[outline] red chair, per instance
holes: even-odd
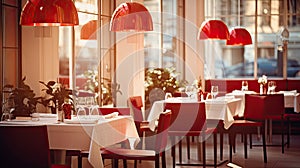
[[[0,157],[1,167],[6,168],[20,167],[43,168],[47,168],[49,167],[56,168],[71,167],[68,165],[52,165],[50,158],[50,152],[48,139],[47,126],[43,125],[36,126],[30,125],[31,126],[11,125],[0,125],[0,136],[1,134],[0,143],[0,147],[1,151]]]
[[[119,115],[130,115],[130,108],[128,107],[99,107],[98,110],[100,115],[105,115],[110,114],[114,112],[119,112]]]
[[[132,109],[133,113],[133,116],[138,133],[140,137],[143,137],[143,133],[147,131],[147,132],[151,131],[149,127],[149,122],[144,120],[143,114],[142,111],[143,104],[142,97],[140,96],[132,96],[134,97],[129,97],[129,101],[131,104]]]
[[[100,115],[105,115],[110,114],[114,112],[119,112],[119,115],[130,115],[130,108],[128,107],[99,107],[98,110]],[[77,151],[75,150],[71,152],[73,152],[73,156],[78,156],[78,166],[79,168],[82,167],[82,158],[84,157],[88,157],[89,153],[89,151]],[[126,160],[123,160],[124,167],[128,167],[125,165],[127,165]],[[124,147],[125,147],[125,143],[121,143],[121,146]],[[66,151],[69,152],[71,151]]]
[[[217,129],[207,129],[206,123],[206,119],[205,102],[198,102],[196,103],[166,103],[165,108],[172,111],[171,124],[169,130],[169,136],[171,137],[172,145],[172,150],[173,168],[176,164],[175,153],[175,145],[177,144],[175,141],[175,137],[189,137],[194,136],[201,137],[203,141],[202,144],[203,162],[202,164],[204,168],[206,165],[205,142],[205,135],[213,133],[214,137],[214,166],[217,167],[217,136],[216,138]],[[187,166],[196,166],[193,164],[182,164],[182,153],[181,149],[182,139],[179,139],[179,164]],[[200,164],[195,164],[198,165]]]
[[[155,161],[155,168],[159,168],[159,161],[161,156],[162,158],[162,168],[166,168],[165,148],[167,144],[168,136],[168,129],[170,125],[171,116],[171,112],[164,112],[160,114],[157,130],[156,135],[155,145],[155,149],[153,150],[135,150],[119,148],[106,148],[101,150],[101,154],[103,159],[112,159],[119,160],[117,159],[134,160],[151,160]]]
[[[236,133],[240,133],[243,135],[244,147],[244,157],[247,158],[247,134],[257,133],[257,129],[259,126],[262,136],[263,150],[263,154],[264,162],[267,163],[266,139],[265,130],[265,124],[267,120],[271,119],[280,118],[283,123],[284,105],[284,98],[283,94],[265,95],[261,95],[257,94],[255,95],[245,94],[245,103],[244,120],[235,120],[231,127],[228,129],[229,134],[230,154],[230,163],[232,160],[232,147],[234,144],[234,138]],[[284,141],[283,126],[282,129],[282,152],[284,149]],[[250,148],[252,144],[252,139],[250,136]]]

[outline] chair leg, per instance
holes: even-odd
[[[252,134],[250,132],[249,137],[250,150],[251,148],[252,150]]]
[[[137,160],[134,160],[134,168],[137,168]]]
[[[282,144],[282,153],[284,153],[284,143],[285,145],[284,138],[284,122],[282,117],[281,122],[281,135],[282,139],[281,142],[282,140],[281,146]]]
[[[171,146],[172,144],[171,150],[171,154],[172,158],[173,168],[175,168],[176,163],[175,162],[175,156],[176,158],[175,151],[176,153],[175,149],[176,150],[175,146],[176,148],[175,144],[176,146],[175,142],[175,138],[173,135],[171,138]]]
[[[202,165],[203,163],[203,168],[207,167],[206,166],[206,145],[205,141],[206,143],[205,138],[205,134],[201,137],[203,138],[202,141],[202,161],[203,159],[202,163],[203,161]]]
[[[232,134],[234,134],[230,132],[228,136],[229,140],[229,162],[232,162],[232,138],[233,140]]]
[[[290,146],[290,142],[291,130],[291,122],[289,117],[288,116],[287,121],[288,125],[286,126],[288,127],[287,130],[287,135],[288,133],[287,138],[287,148],[291,147]]]
[[[123,167],[126,168],[127,168],[127,160],[123,159]]]
[[[186,138],[187,144],[187,157],[189,161],[190,159],[190,137],[187,136]]]
[[[118,168],[118,159],[112,159],[112,167],[114,168]]]
[[[266,136],[263,130],[262,136],[263,144],[263,149],[264,163],[267,163],[267,156],[266,143]],[[262,129],[264,130],[264,128]]]
[[[159,155],[160,154],[156,154],[155,159],[155,168],[159,168],[159,158],[160,160]]]
[[[82,156],[78,156],[77,159],[78,157],[78,168],[82,168]]]
[[[213,146],[214,150],[214,155],[213,153],[214,157],[214,167],[217,167],[217,135],[215,132],[213,135],[213,142],[214,146],[213,144],[214,148]]]
[[[166,168],[166,160],[165,151],[163,151],[162,154],[162,168]]]
[[[220,160],[223,160],[223,133],[220,133]]]
[[[247,135],[248,134],[244,133],[242,135],[244,138],[244,156],[246,160],[248,158],[247,153]]]
[[[179,143],[179,162],[182,163],[182,140],[180,140]]]
[[[233,146],[233,153],[236,153],[236,133],[233,134],[233,140],[232,138],[233,144],[232,143]]]

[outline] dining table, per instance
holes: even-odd
[[[206,115],[206,119],[213,120],[218,120],[223,121],[224,124],[224,128],[227,129],[233,124],[234,120],[234,116],[239,115],[243,115],[243,110],[242,101],[240,98],[236,98],[232,96],[222,96],[212,99],[203,100],[205,103]],[[149,126],[151,130],[155,130],[155,123],[157,120],[159,116],[159,114],[165,110],[165,103],[191,103],[196,102],[199,100],[188,97],[173,97],[175,98],[171,98],[154,102],[150,110],[147,121],[149,122]]]
[[[276,94],[284,94],[284,100],[285,108],[293,108],[295,113],[300,113],[300,93],[296,93],[298,92],[295,90],[292,90],[288,91],[280,91],[273,93]],[[234,97],[242,99],[242,103],[244,107],[245,104],[245,94],[259,94],[253,91],[247,91],[235,90],[230,93],[225,94],[228,96],[234,96]]]
[[[38,121],[37,119],[32,120],[28,119],[24,120],[18,119],[7,121],[1,121],[0,126],[8,124],[13,125],[47,125],[48,136],[49,144],[49,148],[55,150],[84,150],[89,151],[89,155],[88,160],[91,166],[95,167],[100,168],[104,167],[101,156],[100,148],[105,147],[116,144],[125,140],[129,140],[130,146],[133,149],[140,140],[139,136],[136,129],[132,116],[118,116],[118,115],[107,117],[103,116],[99,117],[80,116],[72,116],[72,119],[68,120],[64,120],[64,122],[58,122],[55,114],[46,114],[40,113]]]
[[[278,91],[272,94],[283,94],[284,96],[284,107],[287,108],[293,108],[293,111],[296,113],[300,113],[300,94],[295,90],[291,90],[287,91]],[[244,108],[245,104],[245,94],[259,94],[253,91],[247,91],[235,90],[230,93],[227,93],[226,96],[233,96],[242,100],[242,108]],[[265,123],[265,131],[266,135],[268,138],[268,142],[271,143],[272,141],[272,136],[273,132],[272,128],[272,119],[268,119]]]

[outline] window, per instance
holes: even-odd
[[[253,44],[244,46],[227,46],[224,41],[205,41],[206,48],[205,52],[206,58],[206,78],[225,78],[258,77],[264,74],[271,77],[283,77],[282,58],[281,47],[282,43],[279,37],[279,32],[285,24],[285,16],[287,19],[286,24],[290,34],[287,53],[288,54],[287,73],[287,77],[300,77],[300,66],[291,67],[289,62],[293,62],[297,65],[300,63],[300,58],[298,54],[300,51],[300,39],[295,37],[299,36],[300,13],[299,9],[300,5],[296,0],[289,0],[287,4],[287,10],[284,9],[285,0],[240,0],[240,7],[238,7],[238,0],[224,0],[214,6],[216,8],[207,8],[206,19],[219,18],[223,20],[227,25],[229,30],[235,26],[241,26],[246,28],[251,33]],[[212,1],[206,0],[206,5],[211,5]],[[256,1],[257,3],[257,16],[255,12]],[[240,25],[237,22],[239,14],[240,16]],[[256,36],[257,38],[257,45],[254,45]],[[214,56],[214,60],[213,60],[207,56]],[[255,66],[257,66],[257,72],[254,72]],[[237,8],[240,8],[240,14],[238,12]],[[215,16],[211,15],[215,12]],[[256,29],[257,34],[254,33]]]
[[[145,55],[145,68],[162,68],[175,67],[179,71],[183,68],[177,63],[183,58],[179,58],[184,55],[183,47],[180,43],[180,39],[182,39],[182,31],[183,23],[179,21],[178,17],[183,16],[183,7],[184,0],[156,1],[158,0],[145,0],[144,3],[147,7],[151,13],[154,25],[154,31],[149,33],[145,33],[145,48],[147,48]],[[157,11],[159,12],[152,12]]]
[[[109,24],[111,16],[115,7],[115,1],[109,0],[76,0],[75,5],[78,11],[79,21],[79,25],[74,27],[60,27],[59,29],[60,33],[59,38],[60,78],[63,83],[68,83],[69,79],[69,67],[74,57],[75,61],[75,65],[76,87],[77,91],[88,91],[96,94],[96,100],[99,105],[113,104],[113,98],[111,86],[110,84],[115,81],[111,77],[114,70],[115,61],[114,34],[109,31]]]

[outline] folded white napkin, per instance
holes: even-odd
[[[88,118],[90,119],[84,118],[80,118],[80,117],[78,118],[66,119],[65,118],[64,123],[71,124],[90,124],[97,123],[98,121],[98,119],[92,119]]]
[[[105,119],[109,119],[117,117],[119,114],[119,112],[115,112],[105,115],[104,116]]]
[[[44,118],[56,118],[57,116],[57,114],[43,113],[38,113],[39,115],[39,117]]]

